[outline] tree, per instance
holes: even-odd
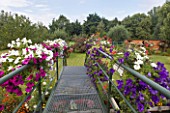
[[[104,22],[102,21],[100,21],[97,27],[97,32],[101,32],[99,33],[104,32],[105,26]]]
[[[129,34],[127,30],[124,26],[120,25],[118,25],[110,29],[107,35],[111,38],[113,38],[111,39],[115,42],[121,42],[128,38],[129,36]]]
[[[84,21],[83,28],[84,33],[88,34],[89,35],[90,35],[97,32],[97,30],[96,26],[98,26],[98,25],[101,20],[101,19],[96,13],[94,14],[89,14],[88,18],[87,16],[87,21]]]
[[[157,39],[160,37],[158,35],[160,31],[160,23],[158,23],[158,10],[160,9],[160,5],[159,7],[155,7],[147,13],[149,14],[149,15],[151,19],[151,31],[152,37],[153,39]]]
[[[55,19],[52,20],[52,24],[49,25],[50,30],[51,32],[55,32],[57,30],[65,30],[68,23],[70,23],[69,19],[67,19],[64,15],[60,15],[58,19],[55,20]]]
[[[166,2],[161,8],[158,12],[158,21],[160,24],[160,31],[159,36],[161,39],[168,40],[169,42],[170,38],[170,2]]]
[[[80,23],[80,21],[79,23],[77,19],[76,21],[71,23],[67,24],[66,29],[65,29],[68,34],[72,36],[75,35],[80,35],[82,32],[82,27]]]
[[[150,17],[144,14],[143,14],[137,13],[139,14],[135,14],[131,17],[129,16],[125,18],[122,22],[122,26],[123,24],[127,29],[129,32],[132,38],[143,39],[147,39],[151,38],[151,21]]]

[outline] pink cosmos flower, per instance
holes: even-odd
[[[38,59],[34,58],[33,59],[34,64],[37,64],[37,60]]]
[[[32,74],[28,76],[29,77],[25,79],[27,80],[31,80],[33,78],[33,74]]]
[[[1,78],[4,73],[4,71],[0,71],[0,76]]]
[[[0,104],[0,111],[4,110],[4,105]]]

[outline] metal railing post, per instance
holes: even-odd
[[[56,58],[56,69],[57,79],[58,81],[59,75],[58,69],[59,71],[58,62],[58,55]],[[57,52],[58,52],[57,48],[56,51]]]
[[[41,79],[40,77],[39,82],[38,89],[39,95],[40,107],[39,105],[40,109],[39,107],[39,112],[42,113],[42,99],[41,86]]]
[[[39,113],[42,113],[42,98],[41,85],[41,78],[40,76],[39,81],[38,87],[39,99],[40,104],[39,109]],[[40,65],[38,63],[37,68],[39,71],[40,69]],[[38,107],[38,106],[37,105],[37,107]]]
[[[108,95],[108,104],[107,109],[108,107],[107,111],[108,109],[107,113],[110,113],[110,102],[111,90],[112,85],[110,80],[112,80],[112,75],[110,71],[109,78],[109,82]]]

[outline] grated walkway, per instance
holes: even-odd
[[[48,100],[48,104],[45,109],[43,113],[105,113],[105,111],[103,107],[102,106],[101,101],[97,92],[93,84],[90,79],[86,74],[86,68],[82,66],[65,66],[63,70],[63,72],[57,85],[51,96],[52,97]]]

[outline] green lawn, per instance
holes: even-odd
[[[8,50],[0,50],[0,55],[3,53],[8,52]]]
[[[85,57],[85,53],[71,53],[69,58],[67,58],[67,65],[70,66],[84,66]]]
[[[170,56],[163,56],[157,55],[153,55],[151,56],[150,56],[153,62],[155,62],[155,63],[159,61],[160,62],[164,63],[166,68],[167,68],[170,73]]]

